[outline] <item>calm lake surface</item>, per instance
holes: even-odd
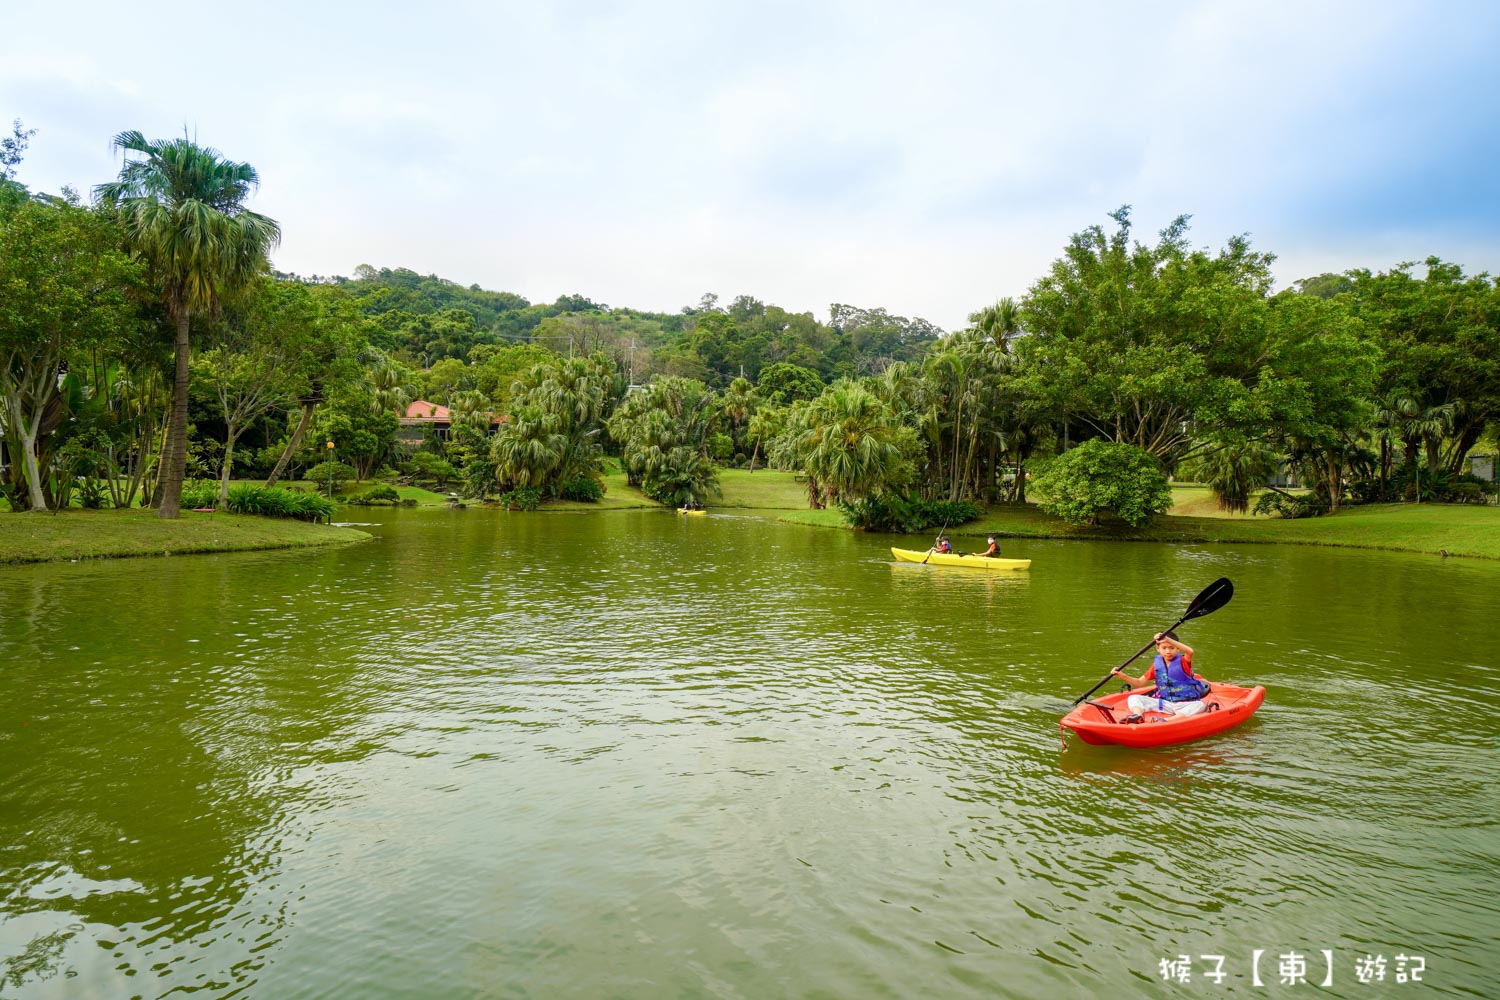
[[[281,998],[460,997],[1069,997],[1095,995],[1496,995],[1500,961],[1500,691],[1496,690],[1500,564],[1336,549],[1007,541],[1005,554],[1033,557],[1032,572],[1004,577],[892,562],[888,546],[926,541],[795,527],[752,516],[406,510],[367,513],[376,542],[334,549],[0,569],[0,997],[70,998],[185,995]],[[1237,587],[1230,605],[1181,629],[1206,677],[1268,687],[1266,706],[1239,730],[1182,748],[1142,752],[1062,744],[1056,721],[1070,702],[1181,614],[1198,590],[1222,574]],[[1163,983],[1161,961],[1190,958],[1189,985]]]

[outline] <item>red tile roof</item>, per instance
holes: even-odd
[[[408,405],[405,415],[399,417],[399,423],[404,426],[410,426],[430,424],[452,424],[450,408],[424,400],[415,400]],[[492,416],[491,426],[509,422],[509,417],[503,415]]]
[[[415,400],[409,404],[402,419],[403,422],[440,422],[451,423],[450,411],[447,407],[424,400]]]

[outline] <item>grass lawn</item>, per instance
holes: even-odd
[[[1177,484],[1172,512],[1137,530],[1113,518],[1096,527],[1074,527],[1030,505],[994,505],[974,523],[949,529],[954,538],[979,539],[991,531],[1009,538],[1216,543],[1269,543],[1357,547],[1500,559],[1500,509],[1482,506],[1393,504],[1352,507],[1330,516],[1293,520],[1222,513],[1207,488]],[[338,543],[368,537],[362,532],[278,519],[184,512],[178,521],[161,521],[148,511],[87,511],[75,509],[58,514],[0,514],[0,563],[117,556],[243,550]],[[807,507],[806,484],[791,473],[771,470],[720,469],[722,497],[708,504],[711,510],[762,510],[788,523],[844,529],[846,522],[838,509],[812,510]],[[662,508],[629,484],[615,461],[610,461],[604,479],[606,493],[599,503],[548,501],[542,511],[594,511]],[[446,504],[446,493],[402,485],[397,492],[425,507]],[[295,485],[311,491],[316,484],[302,482]],[[343,507],[339,517],[359,508]]]
[[[993,530],[1007,537],[1028,537],[1189,542],[1268,543],[1337,546],[1433,553],[1447,551],[1450,555],[1500,559],[1500,512],[1491,506],[1390,504],[1353,507],[1322,517],[1299,519],[1167,515],[1138,530],[1116,519],[1093,528],[1072,526],[1029,505],[999,505],[959,532],[981,535]]]
[[[177,520],[161,520],[150,510],[90,510],[72,509],[56,513],[44,512],[0,515],[0,564],[145,555],[165,555],[330,545],[366,540],[371,536],[361,531],[286,519],[216,513],[204,515],[186,511]]]
[[[1174,516],[1205,517],[1244,520],[1269,520],[1249,513],[1241,514],[1220,510],[1216,499],[1209,487],[1189,484],[1172,484],[1171,489],[1173,505],[1168,514]]]
[[[1464,505],[1396,504],[1348,507],[1333,515],[1292,520],[1271,516],[1235,515],[1220,511],[1206,487],[1173,487],[1175,505],[1170,513],[1137,530],[1114,518],[1096,527],[1073,526],[1030,505],[994,505],[976,521],[948,530],[958,548],[978,548],[978,540],[991,531],[1008,538],[1047,538],[1087,540],[1316,545],[1378,549],[1500,559],[1500,510],[1494,507]],[[803,509],[783,513],[779,519],[807,525],[842,527],[845,522],[837,510],[816,511]],[[976,540],[968,546],[959,544],[959,537]]]
[[[793,473],[762,469],[752,473],[744,469],[719,469],[722,498],[705,501],[709,511],[728,508],[741,509],[796,510],[807,506],[806,484],[797,481]],[[607,491],[599,503],[584,503],[568,501],[547,501],[541,510],[576,510],[581,511],[638,508],[661,508],[661,504],[648,498],[638,489],[630,486],[624,473],[620,471],[617,462],[610,460],[603,480]],[[843,524],[835,510],[833,524]]]

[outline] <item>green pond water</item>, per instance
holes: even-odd
[[[923,541],[790,526],[751,516],[678,517],[658,510],[577,515],[405,509],[364,515],[375,542],[335,549],[4,568],[0,582],[0,997],[68,998],[188,995],[282,998],[461,997],[940,997],[1496,995],[1500,960],[1500,691],[1496,691],[1500,564],[1340,549],[1010,541],[1004,551],[1035,560],[1030,573],[1001,576],[892,562],[888,546]],[[1056,722],[1070,701],[1181,614],[1197,591],[1222,574],[1236,584],[1230,605],[1181,629],[1206,677],[1267,687],[1266,705],[1243,727],[1194,745],[1143,752],[1062,743]]]

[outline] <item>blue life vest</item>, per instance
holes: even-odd
[[[1155,697],[1168,701],[1177,702],[1199,700],[1206,696],[1211,690],[1210,684],[1193,676],[1190,667],[1184,662],[1184,658],[1179,654],[1166,664],[1160,654],[1155,657],[1153,665],[1153,679],[1156,685]]]

